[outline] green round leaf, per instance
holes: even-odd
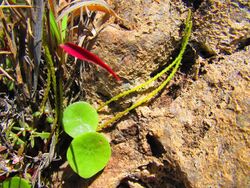
[[[77,102],[68,106],[65,110],[63,114],[63,123],[64,131],[72,137],[74,138],[82,134],[82,133],[91,132],[95,132],[98,124],[98,116],[97,112],[89,103],[83,102]]]
[[[28,181],[22,178],[18,177],[14,177],[9,179],[8,179],[3,182],[2,187],[3,188],[20,188],[18,187],[23,188],[31,188],[31,186]]]
[[[102,134],[94,132],[89,132],[75,138],[73,140],[70,145],[70,146],[67,151],[67,159],[72,169],[79,175],[84,178],[89,178],[91,177],[100,171],[105,167],[109,160],[111,155],[111,149],[109,143],[105,137]]]

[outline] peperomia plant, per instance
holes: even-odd
[[[98,130],[105,128],[119,119],[130,112],[132,110],[145,103],[149,101],[159,93],[171,80],[174,76],[181,64],[182,59],[188,44],[189,39],[191,35],[192,26],[191,11],[189,8],[188,15],[186,21],[186,27],[185,25],[184,35],[182,40],[180,52],[173,62],[170,64],[160,72],[153,77],[149,79],[145,82],[133,88],[123,92],[115,96],[99,107],[98,110],[99,111],[105,106],[111,103],[112,102],[124,97],[132,93],[137,92],[147,87],[153,82],[155,81],[163,75],[169,72],[169,74],[165,80],[155,89],[152,91],[146,96],[140,99],[132,105],[123,111],[122,111],[117,114],[112,118],[100,126],[99,125]]]
[[[76,82],[80,89],[82,80],[72,78],[75,72],[83,67],[81,63],[75,59],[74,64],[72,57],[99,65],[110,73],[118,80],[120,79],[111,68],[95,54],[82,47],[89,47],[89,38],[95,38],[102,29],[103,25],[99,21],[95,22],[96,18],[106,22],[109,15],[121,19],[109,6],[105,0],[64,1],[22,0],[5,0],[0,2],[0,78],[1,92],[0,101],[5,107],[0,110],[0,187],[26,187],[28,180],[33,187],[50,187],[43,172],[62,151],[58,149],[58,144],[62,139],[60,133],[62,126],[63,109],[65,102],[76,94],[71,90],[78,91],[72,83]],[[102,169],[109,160],[111,152],[109,144],[105,137],[96,131],[98,120],[96,111],[87,103],[78,103],[70,107],[74,109],[64,113],[64,128],[67,133],[74,138],[67,153],[67,157],[70,165],[79,175],[86,178],[90,177]],[[8,179],[16,175],[21,177],[16,177]],[[105,14],[96,13],[101,12]]]
[[[97,127],[98,123],[98,115],[95,109],[89,104],[85,102],[77,102],[70,105],[64,110],[63,117],[63,127],[66,133],[70,135],[73,139],[67,151],[67,159],[72,169],[79,175],[84,178],[89,178],[96,174],[104,168],[108,162],[111,155],[111,149],[108,140],[101,134],[96,132]]]
[[[109,160],[111,155],[111,149],[108,141],[102,134],[95,132],[87,132],[73,139],[67,151],[67,159],[72,169],[79,175],[84,178],[89,178],[91,177],[100,171],[105,167]]]
[[[95,132],[98,125],[98,115],[96,111],[89,103],[83,102],[77,102],[70,105],[64,110],[63,117],[63,127],[65,132],[73,138],[87,132]]]
[[[95,109],[85,102],[77,102],[67,107],[63,113],[64,102],[76,94],[69,94],[74,86],[74,72],[78,70],[80,63],[71,63],[73,58],[68,58],[69,55],[81,60],[93,63],[100,66],[109,72],[116,80],[120,80],[114,71],[96,55],[81,47],[89,43],[88,38],[95,38],[97,33],[102,30],[101,26],[96,28],[93,21],[95,14],[91,11],[97,11],[114,16],[122,21],[108,5],[104,0],[66,1],[40,0],[24,1],[4,0],[0,6],[0,46],[1,60],[0,71],[4,78],[2,83],[0,77],[0,85],[8,85],[8,90],[4,99],[5,109],[0,119],[1,124],[0,129],[1,141],[0,148],[1,152],[0,167],[0,187],[30,187],[30,183],[34,187],[42,187],[47,178],[42,173],[61,152],[57,149],[60,135],[62,119],[64,131],[73,138],[67,152],[67,157],[69,164],[75,172],[84,178],[89,178],[103,169],[109,160],[111,153],[109,142],[104,136],[96,132],[114,122],[135,108],[148,101],[163,89],[174,75],[179,67],[191,33],[192,23],[190,13],[187,19],[185,33],[180,52],[174,61],[161,72],[144,83],[120,94],[107,101],[104,105],[108,105],[109,103],[127,95],[147,87],[165,73],[169,73],[167,79],[148,95],[118,114],[108,122],[98,127],[98,115]],[[8,98],[10,89],[15,94],[13,101]],[[81,87],[81,81],[77,80],[77,86]],[[12,177],[17,174],[21,177]],[[18,108],[9,108],[9,106],[16,107]],[[64,5],[58,3],[62,1]],[[31,19],[27,18],[28,14]]]

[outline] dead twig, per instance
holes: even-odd
[[[1,66],[0,69],[0,74],[2,72],[6,77],[12,81],[16,81],[2,68]]]

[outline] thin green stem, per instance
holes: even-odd
[[[55,69],[53,61],[48,47],[47,44],[44,44],[45,53],[45,57],[46,61],[48,64],[48,68],[50,69],[51,73],[52,83],[52,87],[54,92],[55,98],[55,116],[52,129],[52,131],[53,133],[56,127],[57,121],[58,123],[59,113],[59,107],[58,100],[57,83]]]
[[[59,100],[59,116],[58,114],[59,121],[59,125],[63,125],[62,124],[61,120],[62,122],[63,110],[63,69],[62,65],[65,64],[65,54],[63,53],[61,53],[61,61],[59,62],[58,73],[58,88],[59,94],[58,92]],[[61,50],[59,53],[62,52]]]
[[[45,105],[48,98],[49,92],[50,92],[51,78],[51,70],[48,66],[47,75],[47,86],[45,90],[43,99],[41,103],[40,110],[41,113],[44,113]]]
[[[113,123],[130,112],[132,110],[136,108],[144,103],[148,102],[151,99],[161,90],[165,87],[167,83],[171,80],[178,68],[178,64],[180,63],[176,63],[176,65],[171,73],[163,83],[158,87],[150,93],[145,97],[142,99],[138,101],[130,107],[123,111],[118,113],[117,115],[106,122],[100,126],[98,127],[97,131],[99,131]]]
[[[99,111],[104,107],[111,103],[112,102],[117,100],[130,94],[131,93],[133,93],[142,89],[149,85],[150,83],[154,81],[160,77],[165,73],[168,71],[175,65],[176,61],[175,61],[172,63],[162,71],[156,75],[152,78],[141,84],[129,90],[123,92],[115,96],[108,101],[106,102],[97,109],[97,111]]]
[[[169,71],[176,63],[176,61],[175,61],[172,63],[167,67],[159,73],[152,78],[141,84],[129,90],[123,92],[115,96],[108,101],[106,102],[97,109],[97,111],[99,111],[104,107],[112,102],[117,100],[130,94],[131,93],[138,91],[144,88],[154,81],[160,77],[165,73]]]

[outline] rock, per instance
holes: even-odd
[[[103,97],[109,98],[114,95],[141,83],[148,79],[151,73],[167,62],[176,45],[180,43],[181,35],[180,26],[186,18],[187,11],[180,16],[180,12],[179,14],[172,15],[170,8],[169,0],[160,3],[149,1],[117,1],[116,12],[129,23],[128,29],[123,29],[128,26],[113,24],[109,25],[101,31],[93,47],[92,51],[96,53],[118,73],[122,80],[122,83],[115,82],[113,78],[109,76],[106,72],[101,69],[97,72],[96,68],[91,71],[95,71],[95,86],[90,82],[86,82],[86,88],[91,88],[92,92],[89,92],[89,100],[93,100],[92,94],[94,90]]]
[[[99,187],[104,183],[109,187],[118,187],[126,183],[127,187],[131,187],[129,181],[135,182],[141,186],[146,187],[249,187],[249,158],[250,150],[249,146],[250,116],[250,104],[249,73],[250,69],[249,62],[249,55],[250,49],[232,54],[228,56],[224,56],[224,60],[219,61],[215,64],[207,65],[207,74],[202,78],[191,84],[188,92],[183,93],[172,102],[170,106],[163,104],[159,106],[158,101],[167,96],[165,91],[159,99],[155,100],[153,105],[140,107],[137,109],[138,119],[131,124],[138,126],[139,134],[131,138],[124,134],[125,140],[112,146],[113,155],[111,161],[100,176],[92,183],[90,187]],[[129,120],[125,119],[116,125],[120,131],[125,129],[124,123]],[[213,74],[217,75],[217,72],[220,72],[219,82],[210,82]],[[114,136],[117,129],[109,134]]]
[[[249,64],[250,54],[249,42],[250,34],[250,4],[240,0],[234,1],[205,0],[193,3],[194,11],[193,17],[194,25],[191,40],[180,71],[175,78],[163,92],[148,104],[140,107],[114,125],[110,132],[106,132],[111,141],[112,149],[112,156],[107,168],[88,183],[91,188],[108,187],[114,188],[131,187],[150,187],[157,188],[190,187],[194,188],[211,187],[250,187],[250,181],[250,137],[250,93],[249,82],[250,68]],[[128,25],[118,24],[109,25],[100,33],[92,50],[114,68],[122,79],[123,83],[117,83],[102,70],[95,74],[95,84],[86,81],[86,87],[92,92],[87,92],[89,100],[95,101],[108,98],[120,92],[144,82],[160,67],[171,62],[171,57],[179,47],[183,22],[187,15],[187,6],[193,1],[176,1],[162,0],[158,1],[120,0],[114,0],[115,10],[119,15],[128,21]],[[198,63],[198,80],[193,80],[195,72],[191,71]],[[128,99],[127,105],[131,104],[138,96],[135,95]],[[120,110],[117,101],[112,111]],[[110,116],[100,114],[106,119]],[[98,96],[91,93],[98,93]]]

